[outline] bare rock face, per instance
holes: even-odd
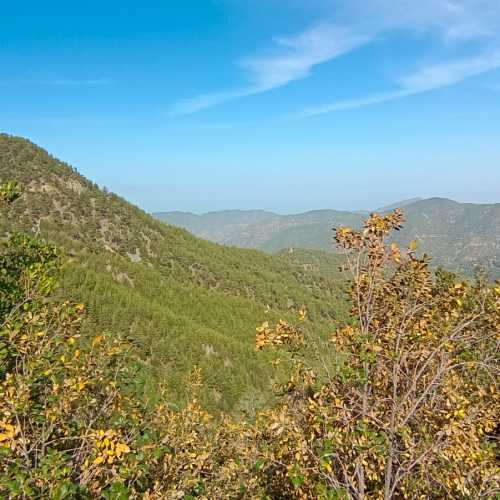
[[[140,253],[140,249],[138,248],[137,247],[135,253],[131,253],[127,252],[127,256],[129,257],[132,262],[137,263],[141,262],[142,260]]]
[[[202,349],[205,355],[209,357],[216,354],[214,346],[210,344],[203,344],[202,347]]]
[[[73,191],[79,195],[81,195],[85,190],[86,189],[83,184],[74,179],[69,179],[66,183],[67,188]]]

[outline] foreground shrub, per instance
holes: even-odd
[[[100,333],[89,339],[81,337],[81,327],[85,314],[85,305],[55,299],[53,293],[60,264],[57,252],[51,245],[26,235],[14,234],[5,242],[0,257],[0,495],[6,498],[182,498],[192,496],[212,498],[230,494],[237,497],[245,493],[256,481],[250,477],[251,466],[246,461],[253,446],[248,429],[226,417],[215,418],[202,409],[197,400],[201,385],[200,374],[195,370],[187,384],[192,398],[181,411],[168,406],[167,397],[159,396],[160,404],[152,409],[137,395],[136,372],[137,362],[132,347],[117,336]],[[20,193],[16,184],[10,183],[0,189],[4,204],[12,203]]]
[[[362,233],[340,227],[335,238],[345,253],[346,268],[352,275],[350,323],[333,332],[326,346],[307,334],[307,310],[301,308],[297,326],[281,320],[274,327],[266,323],[257,329],[256,349],[274,348],[279,354],[273,363],[291,367],[290,379],[275,383],[281,402],[249,423],[207,413],[198,402],[203,388],[200,371],[194,369],[186,384],[191,397],[182,409],[169,406],[168,394],[159,393],[155,408],[138,396],[137,365],[134,348],[116,334],[97,332],[90,338],[80,335],[86,306],[53,298],[60,258],[55,248],[27,235],[11,235],[0,253],[0,495],[6,498],[327,498],[489,498],[499,491],[499,467],[496,461],[499,403],[497,387],[500,322],[500,285],[490,286],[481,279],[471,285],[443,272],[432,275],[426,256],[417,258],[415,244],[404,250],[385,242],[392,231],[401,228],[402,216],[398,211],[386,217],[370,216]],[[0,201],[8,205],[21,195],[20,187],[12,183],[0,187]]]
[[[343,371],[328,374],[328,381],[317,388],[316,375],[295,355],[301,384],[296,377],[290,386],[297,395],[314,388],[309,396],[292,399],[271,414],[268,440],[272,450],[267,456],[269,475],[276,483],[273,491],[290,491],[290,496],[316,497],[322,491],[331,498],[472,498],[491,497],[498,491],[500,470],[496,461],[496,435],[500,410],[497,386],[500,324],[500,286],[491,287],[480,281],[470,285],[440,272],[434,280],[426,257],[416,257],[414,242],[407,251],[385,241],[391,232],[401,227],[402,215],[398,211],[385,217],[371,215],[361,233],[343,227],[336,231],[336,240],[346,257],[346,268],[352,276],[351,294],[353,322],[332,334],[331,341],[338,352],[347,355]],[[301,332],[292,333],[279,324],[275,329],[261,328],[257,335],[257,347],[295,344]]]

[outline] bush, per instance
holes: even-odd
[[[268,438],[271,449],[266,456],[274,491],[289,491],[290,496],[317,497],[320,491],[329,498],[488,498],[498,491],[499,466],[496,460],[496,434],[500,409],[497,387],[498,373],[498,343],[500,331],[500,286],[489,286],[481,280],[471,285],[443,272],[433,279],[426,256],[417,258],[415,242],[406,250],[385,243],[390,232],[401,228],[402,214],[397,211],[385,217],[371,215],[361,233],[343,227],[336,231],[336,239],[346,258],[346,268],[354,280],[350,291],[353,322],[332,334],[331,341],[339,354],[346,356],[342,370],[328,374],[328,380],[308,396],[291,399],[269,415]],[[282,344],[301,336],[278,324],[276,329],[265,328],[257,334],[257,347]],[[289,386],[295,394],[302,395],[316,383],[317,377],[293,351],[298,374]]]
[[[275,348],[279,354],[273,364],[291,367],[289,380],[275,380],[280,402],[248,424],[223,415],[210,415],[198,402],[203,390],[200,371],[195,368],[186,384],[189,400],[182,409],[171,406],[165,393],[157,394],[158,404],[152,408],[137,396],[137,362],[133,347],[118,335],[96,332],[90,337],[81,335],[81,325],[86,313],[84,304],[53,299],[59,262],[55,248],[25,235],[12,235],[0,255],[0,495],[10,498],[418,498],[491,498],[499,486],[495,435],[500,408],[497,388],[500,321],[500,285],[490,286],[482,280],[470,284],[442,271],[433,277],[426,257],[417,257],[414,244],[404,251],[385,239],[402,225],[399,211],[385,217],[370,216],[362,233],[340,227],[335,238],[345,253],[346,268],[352,275],[350,322],[331,335],[328,347],[307,334],[308,311],[301,307],[297,326],[281,319],[274,327],[266,323],[257,329],[256,349]],[[4,203],[13,203],[12,185],[1,188]]]

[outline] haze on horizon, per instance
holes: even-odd
[[[30,0],[3,6],[0,21],[0,131],[29,138],[76,167],[82,174],[150,211],[184,210],[199,213],[230,208],[271,210],[280,213],[296,213],[319,208],[370,209],[407,198],[441,196],[465,202],[500,203],[500,3],[496,0],[265,0],[185,0],[181,2],[121,1],[69,3],[58,0],[46,4]]]

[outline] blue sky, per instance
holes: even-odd
[[[0,20],[0,130],[27,137],[78,168],[81,173],[148,210],[188,210],[199,212],[229,208],[262,208],[284,213],[321,208],[368,209],[413,196],[442,196],[470,202],[500,202],[500,2],[496,0],[258,0],[80,1],[28,1],[3,5]]]

